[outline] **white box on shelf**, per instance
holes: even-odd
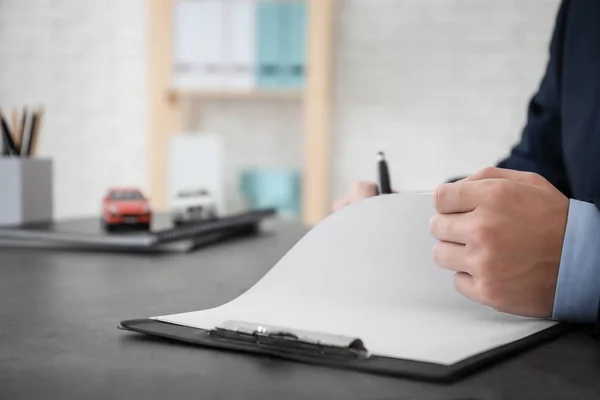
[[[181,192],[204,190],[208,192],[215,202],[217,213],[222,213],[226,211],[224,205],[223,185],[224,175],[223,148],[221,140],[218,136],[205,133],[181,133],[173,138],[170,143],[168,164],[169,168],[168,182],[169,204],[170,208],[174,207]]]
[[[53,202],[53,182],[52,161],[48,159],[31,159],[15,157],[0,158],[0,225],[18,225],[37,222],[48,222],[52,220]]]

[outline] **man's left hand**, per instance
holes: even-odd
[[[487,168],[461,181],[442,185],[435,192],[435,205],[437,212],[431,219],[430,228],[432,235],[439,240],[433,249],[434,260],[439,266],[456,272],[454,280],[456,289],[468,298],[490,306],[499,311],[530,317],[550,318],[552,314],[558,273],[569,208],[569,199],[539,174],[494,168]]]

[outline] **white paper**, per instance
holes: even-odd
[[[512,342],[554,325],[553,321],[531,319],[499,313],[490,308],[468,300],[454,290],[451,272],[437,267],[433,261],[431,250],[436,240],[429,234],[429,220],[434,211],[432,194],[394,194],[374,197],[352,205],[330,216],[314,228],[289,251],[256,285],[234,300],[222,306],[209,310],[158,317],[162,321],[209,330],[229,320],[236,320],[361,338],[370,354],[442,364],[452,364],[481,352]]]

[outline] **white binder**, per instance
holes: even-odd
[[[173,85],[179,89],[205,89],[209,90],[222,88],[225,73],[224,62],[224,18],[225,2],[221,0],[179,0],[175,5],[174,9],[173,78]]]
[[[201,31],[200,27],[196,22],[199,18],[198,14],[201,10],[198,0],[181,0],[176,2],[173,11],[173,63],[172,68],[173,78],[173,84],[175,88],[184,89],[197,85],[196,75],[199,71],[201,63],[200,53],[196,51],[196,39],[200,37]]]
[[[225,68],[224,87],[228,89],[237,90],[250,90],[256,86],[256,81],[255,77],[256,73],[255,67],[256,63],[256,4],[255,0],[228,0],[226,3],[224,33]]]

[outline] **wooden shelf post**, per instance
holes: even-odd
[[[179,120],[178,115],[177,99],[169,95],[171,91],[172,29],[172,12],[175,0],[148,0],[149,12],[148,16],[149,28],[148,42],[149,60],[148,91],[148,127],[149,131],[148,144],[148,157],[147,178],[149,195],[153,209],[164,210],[168,206],[167,191],[168,151],[169,139],[178,129]]]
[[[334,0],[308,0],[308,29],[307,84],[305,97],[304,148],[303,207],[303,219],[306,224],[313,225],[325,218],[329,212],[331,171],[331,150],[332,84],[333,18]]]

